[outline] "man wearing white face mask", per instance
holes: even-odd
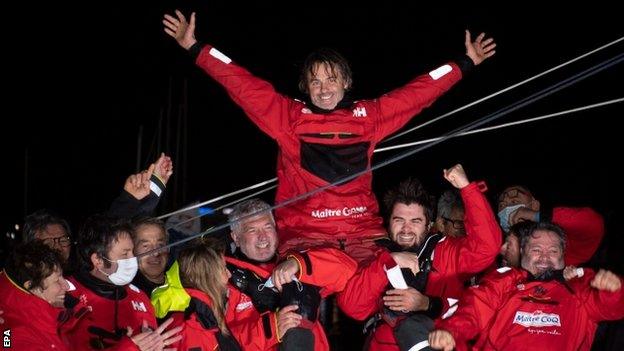
[[[604,235],[604,219],[600,214],[588,207],[556,207],[546,210],[527,187],[519,185],[514,185],[506,188],[501,192],[497,200],[499,223],[506,234],[514,224],[524,221],[535,222],[549,220],[563,228],[568,236],[568,244],[565,254],[565,260],[567,264],[578,266],[588,261],[595,253]]]
[[[72,345],[81,350],[102,349],[136,349],[135,345],[126,335],[140,333],[147,330],[158,330],[153,308],[147,295],[130,283],[137,273],[138,267],[137,259],[133,253],[133,244],[130,234],[132,229],[127,222],[102,216],[91,216],[81,231],[78,246],[80,267],[75,276],[69,279],[71,287],[68,293],[78,301],[87,306],[90,312],[75,316],[77,320],[74,328],[65,332]],[[154,335],[154,345],[142,349],[150,350],[165,346],[177,340],[174,336],[179,330],[173,329],[162,334]]]

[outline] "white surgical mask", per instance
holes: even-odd
[[[510,222],[510,218],[511,214],[515,212],[517,210],[522,207],[526,207],[526,205],[522,204],[517,204],[519,205],[508,206],[499,211],[498,214],[499,221],[502,228],[505,232],[508,232],[511,226]]]
[[[117,262],[117,268],[115,272],[111,274],[108,274],[100,270],[101,273],[105,274],[112,283],[119,286],[123,286],[129,284],[134,278],[138,270],[138,261],[136,257],[132,257],[130,258],[113,261],[103,257],[105,259],[110,262]]]

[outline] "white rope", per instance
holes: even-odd
[[[382,141],[387,142],[442,119],[494,97],[524,84],[563,67],[624,40],[624,36],[620,38],[591,51],[541,73],[511,86],[461,107],[403,132]],[[276,182],[277,178],[272,178],[233,192],[208,200],[204,202],[165,214],[158,217],[159,219],[163,219],[179,213],[185,212],[232,196]],[[401,147],[400,145],[383,148],[378,148],[373,152],[381,152],[394,149]],[[418,145],[418,143],[424,143],[440,139],[435,139],[426,140],[415,143],[405,144],[401,144],[406,146],[413,145]]]
[[[256,215],[262,212],[284,207],[308,197],[312,196],[333,187],[350,181],[366,173],[371,172],[411,156],[436,145],[448,139],[455,137],[460,134],[488,123],[528,105],[545,98],[561,90],[571,86],[577,83],[624,61],[624,53],[621,53],[594,66],[516,102],[506,107],[502,108],[479,119],[457,128],[441,138],[426,145],[406,151],[374,165],[369,168],[344,177],[326,185],[324,185],[302,194],[294,196],[268,208],[245,215],[232,222],[228,222],[212,227],[212,228],[169,244],[163,247],[147,251],[137,256],[138,258],[152,254],[157,251],[186,243],[195,239],[217,231]]]
[[[532,118],[498,125],[469,131],[457,134],[455,137],[470,135],[492,130],[494,130],[527,123],[535,122],[541,120],[573,113],[608,105],[624,101],[624,97],[598,103],[558,112]],[[437,137],[424,140],[390,146],[376,149],[374,152],[382,152],[397,149],[428,143],[442,139],[443,137]]]
[[[248,199],[256,196],[277,187],[277,185],[273,185],[266,188],[245,196],[239,199],[230,202],[216,208],[215,208],[213,213],[221,210],[227,207],[231,206]],[[165,229],[169,229],[177,227],[183,224],[194,220],[200,218],[207,214],[200,214],[200,215],[192,217],[168,227]]]
[[[608,105],[624,101],[624,98],[619,98],[598,103],[536,117],[489,127],[474,130],[458,134],[457,137],[475,134],[487,131],[499,129],[517,125],[521,125],[559,116],[573,113]],[[239,194],[243,192],[261,187],[275,182],[277,178],[273,178],[250,186],[212,199],[204,202],[163,215],[159,216],[158,219],[166,218],[172,215],[183,212]],[[444,137],[438,137],[380,148],[375,149],[374,153],[382,152],[424,144],[442,139]],[[273,185],[266,188],[220,207],[217,210],[237,203],[277,187]],[[177,224],[176,226],[201,217],[201,215],[186,220]]]
[[[266,185],[276,182],[277,178],[273,178],[268,180],[267,180],[236,191],[223,195],[214,198],[201,203],[197,204],[184,208],[159,216],[158,219],[163,219],[171,216],[177,214],[201,207],[208,204],[239,194]]]
[[[552,72],[579,60],[595,53],[624,40],[624,36],[620,38],[584,54],[545,71],[499,91],[449,112],[405,131],[383,140],[382,143],[390,141],[397,138],[445,118],[463,110],[473,106],[508,91],[525,84],[542,76]]]

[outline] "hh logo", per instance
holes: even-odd
[[[3,347],[6,348],[11,348],[11,330],[9,329],[7,329],[3,331]]]
[[[353,116],[356,117],[365,117],[367,116],[366,109],[363,107],[355,107],[357,108],[353,109]]]
[[[134,309],[134,310],[142,312],[147,312],[147,310],[143,302],[141,302],[131,301],[132,305]]]

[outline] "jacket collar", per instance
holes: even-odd
[[[349,109],[353,106],[354,102],[349,95],[345,93],[343,98],[337,105],[334,109],[324,109],[317,106],[312,103],[309,96],[306,97],[304,101],[306,105],[306,107],[310,109],[313,113],[318,114],[328,114],[333,112],[337,110],[345,109]]]
[[[80,270],[75,276],[76,280],[87,288],[92,291],[97,295],[104,298],[112,300],[120,300],[124,299],[127,295],[126,286],[118,286],[108,282],[103,281],[97,278],[90,273],[84,270]]]

